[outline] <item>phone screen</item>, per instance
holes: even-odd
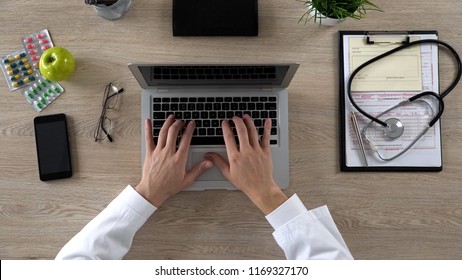
[[[66,116],[63,114],[58,114],[56,115],[52,115],[36,117],[34,120],[35,133],[40,180],[44,181],[72,177],[72,170],[70,156],[70,152],[67,128]]]

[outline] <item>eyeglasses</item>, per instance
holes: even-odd
[[[102,105],[103,108],[96,127],[94,131],[94,138],[95,142],[106,139],[107,138],[112,143],[113,139],[110,134],[112,127],[112,121],[106,115],[106,110],[110,109],[114,109],[118,102],[119,94],[123,92],[123,88],[118,88],[111,83],[110,83],[105,87]]]

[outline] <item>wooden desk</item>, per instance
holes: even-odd
[[[71,79],[62,83],[66,92],[40,114],[66,113],[69,117],[74,175],[71,179],[45,183],[39,182],[32,119],[38,115],[17,92],[9,92],[4,79],[0,77],[0,259],[52,259],[64,244],[96,215],[128,184],[136,185],[140,178],[140,88],[127,67],[128,62],[242,62],[295,61],[301,65],[289,89],[290,123],[290,158],[291,180],[287,195],[297,193],[309,208],[327,204],[354,257],[358,259],[462,259],[462,247],[462,84],[446,100],[446,109],[442,119],[444,170],[438,173],[340,173],[339,168],[337,30],[356,30],[437,29],[441,37],[462,53],[462,35],[460,22],[462,7],[460,0],[408,0],[404,6],[401,1],[374,0],[385,12],[371,12],[361,21],[349,20],[335,27],[319,27],[311,22],[306,25],[296,23],[305,10],[301,3],[293,0],[260,0],[260,36],[250,38],[173,38],[171,27],[171,0],[135,0],[125,18],[114,22],[103,20],[81,1],[44,1],[2,1],[0,14],[1,56],[21,48],[21,37],[47,27],[56,45],[69,49],[77,58],[77,70]],[[137,234],[127,259],[283,259],[284,255],[272,237],[272,227],[246,197],[238,191],[182,192],[163,205]],[[106,83],[112,80],[122,82],[125,89],[118,108],[108,113],[114,123],[114,142],[94,143],[92,133],[101,109],[102,92]],[[453,71],[451,60],[441,54],[441,81],[444,86],[452,79]]]

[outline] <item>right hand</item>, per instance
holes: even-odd
[[[230,181],[234,186],[244,192],[259,209],[266,215],[271,212],[287,200],[287,196],[283,193],[272,177],[272,163],[270,145],[271,119],[266,119],[264,127],[264,133],[260,142],[259,137],[255,126],[251,117],[245,114],[243,118],[235,117],[233,119],[237,131],[239,142],[239,148],[237,145],[233,133],[229,124],[226,120],[222,122],[222,128],[228,156],[229,162],[219,155],[215,153],[209,153],[205,155],[205,158],[213,162],[220,170],[224,177]]]

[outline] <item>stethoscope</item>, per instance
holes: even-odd
[[[407,152],[442,116],[444,109],[444,103],[443,98],[453,90],[460,80],[462,73],[462,65],[460,57],[454,49],[448,44],[442,41],[434,39],[424,39],[406,43],[367,61],[353,71],[348,80],[347,93],[351,103],[356,110],[366,117],[371,120],[361,131],[361,135],[369,145],[372,151],[376,153],[381,160],[386,161],[390,161],[395,159]],[[351,94],[351,88],[354,77],[363,69],[367,66],[379,60],[399,51],[412,46],[422,44],[435,44],[444,46],[451,52],[455,59],[457,64],[457,74],[455,78],[448,88],[440,95],[432,91],[426,91],[415,95],[406,100],[395,105],[374,117],[363,110],[356,104]],[[382,155],[375,144],[366,134],[367,131],[373,123],[379,124],[382,128],[382,133],[390,139],[397,139],[404,133],[404,126],[402,121],[397,118],[389,118],[383,121],[379,119],[390,111],[411,103],[421,103],[429,108],[433,117],[429,123],[425,127],[410,144],[398,153],[391,157],[386,157]],[[422,98],[426,96],[434,97],[438,104],[438,111],[436,115],[430,103]]]

